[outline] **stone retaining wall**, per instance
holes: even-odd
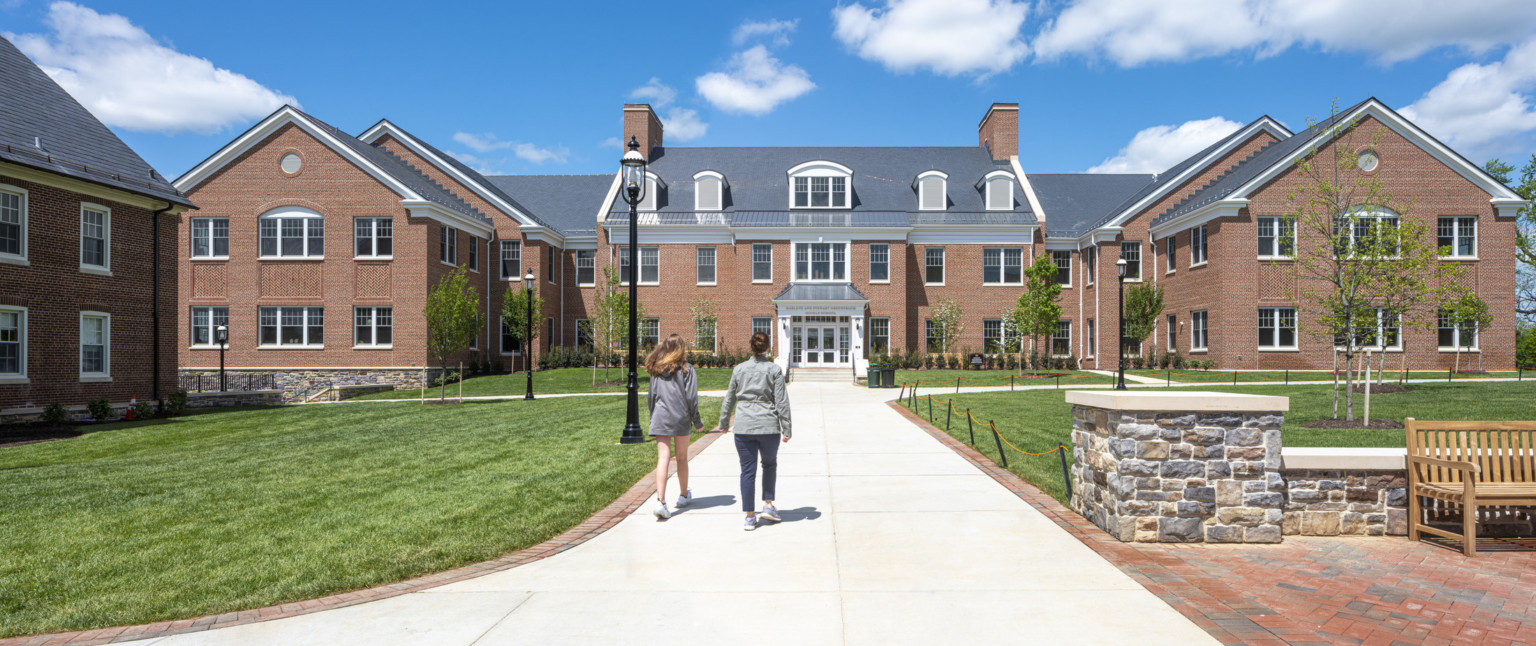
[[[1285,535],[1333,536],[1338,535],[1362,535],[1366,536],[1407,535],[1407,506],[1406,471],[1286,470],[1281,472],[1287,488],[1287,499],[1282,527]]]
[[[189,393],[187,403],[188,408],[200,408],[279,405],[284,403],[284,393],[280,390],[256,390],[252,391],[240,391]]]
[[[225,379],[232,384],[245,379],[245,375],[271,375],[275,381],[274,386],[283,393],[283,403],[302,403],[307,398],[319,396],[326,386],[362,386],[367,385],[392,386],[396,389],[421,389],[424,374],[430,381],[440,370],[435,368],[423,369],[413,368],[409,369],[337,369],[315,370],[229,370]],[[217,383],[218,370],[182,369],[181,376],[194,377],[201,375],[204,380],[212,379],[212,383]]]

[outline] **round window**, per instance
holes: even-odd
[[[1373,151],[1368,150],[1361,153],[1357,160],[1357,165],[1362,171],[1371,172],[1377,168],[1379,163],[1379,159]]]
[[[289,175],[298,173],[302,166],[302,159],[295,153],[289,153],[282,156],[280,163],[281,170]]]

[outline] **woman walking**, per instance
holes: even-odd
[[[658,520],[667,520],[673,514],[666,504],[666,485],[670,460],[675,455],[679,494],[675,500],[675,508],[683,508],[691,502],[691,492],[688,487],[688,450],[691,431],[704,429],[697,405],[698,394],[696,373],[686,361],[686,345],[678,335],[672,334],[649,354],[645,367],[650,376],[648,403],[650,418],[649,435],[657,437],[657,466],[656,471],[657,507],[652,511]]]
[[[774,506],[778,444],[789,441],[792,433],[789,403],[782,369],[767,357],[770,344],[767,334],[759,332],[752,335],[750,345],[754,356],[734,368],[721,410],[720,431],[734,432],[741,468],[740,484],[743,509],[746,515],[744,529],[750,531],[756,528],[760,519],[773,522],[782,520]],[[762,468],[762,511],[754,512],[757,469],[760,460]],[[741,410],[732,427],[732,414],[738,405]]]

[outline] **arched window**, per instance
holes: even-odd
[[[666,203],[661,198],[661,193],[666,190],[666,185],[658,176],[653,173],[647,172],[647,186],[641,203],[637,208],[642,211],[653,211],[657,210],[659,204]]]
[[[259,217],[259,229],[260,257],[265,258],[318,258],[324,256],[324,220],[322,215],[306,208],[290,206],[272,210]]]
[[[1013,188],[1015,181],[1014,177],[1010,172],[998,170],[987,174],[982,180],[982,187],[985,192],[985,201],[987,210],[1012,210],[1014,206]]]
[[[1362,255],[1374,257],[1396,257],[1401,249],[1398,234],[1401,215],[1385,207],[1360,205],[1353,208],[1336,218],[1334,222],[1334,238],[1337,255]]]
[[[947,206],[947,174],[936,170],[931,170],[918,175],[916,182],[920,210],[945,210]]]
[[[852,200],[851,169],[843,165],[828,161],[814,161],[797,165],[788,171],[791,208],[802,209],[841,209],[850,208]]]
[[[718,211],[723,209],[723,193],[726,183],[723,175],[714,171],[702,171],[694,176],[695,182],[695,211]]]

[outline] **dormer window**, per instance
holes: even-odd
[[[1014,206],[1013,189],[1015,183],[1013,175],[1006,171],[997,170],[987,174],[982,181],[985,194],[986,210],[1012,210]]]
[[[846,167],[832,162],[818,161],[805,163],[790,169],[789,173],[790,201],[792,208],[817,208],[832,209],[849,208],[851,204],[851,181],[852,171]]]
[[[725,180],[722,174],[714,171],[702,171],[694,176],[695,180],[695,211],[718,211],[723,209],[723,193],[725,186]]]
[[[666,190],[666,184],[660,180],[660,178],[653,173],[647,172],[647,184],[643,198],[637,208],[641,211],[657,211],[658,205],[663,202],[660,197],[661,192]]]
[[[945,210],[947,206],[947,175],[941,171],[931,170],[918,175],[916,182],[920,210]]]

